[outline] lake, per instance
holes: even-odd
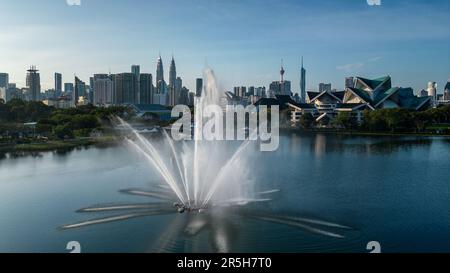
[[[0,252],[69,252],[65,247],[70,240],[79,242],[83,252],[214,252],[218,251],[243,252],[369,252],[366,248],[369,241],[379,241],[383,252],[450,252],[450,139],[441,137],[359,136],[284,133],[281,137],[279,150],[270,153],[256,152],[249,155],[250,171],[261,189],[279,189],[270,201],[242,211],[218,212],[211,216],[197,216],[173,213],[142,216],[66,230],[60,228],[64,225],[104,217],[105,212],[77,213],[79,209],[101,204],[132,204],[158,201],[151,198],[121,193],[123,189],[136,188],[145,189],[161,179],[147,162],[124,146],[82,148],[65,152],[49,152],[18,156],[4,155],[0,160]],[[200,222],[207,223],[196,236],[187,232]],[[294,218],[302,220],[292,225]]]

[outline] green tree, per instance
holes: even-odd
[[[314,117],[310,114],[308,113],[304,113],[300,118],[300,124],[303,128],[308,129],[312,128],[313,125],[315,120],[314,121]]]

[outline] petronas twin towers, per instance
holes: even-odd
[[[164,78],[164,68],[163,61],[161,55],[160,55],[157,61],[156,82],[156,91],[160,99],[159,103],[165,105],[169,105],[173,106],[179,103],[183,100],[182,95],[182,79],[179,77],[177,77],[176,66],[175,61],[173,55],[171,62],[169,72],[169,83],[168,86]]]

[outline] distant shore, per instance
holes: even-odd
[[[316,129],[308,130],[297,128],[292,128],[286,127],[279,129],[283,132],[295,132],[315,134],[328,134],[343,135],[366,136],[405,136],[428,137],[450,137],[450,134],[425,133],[407,132],[375,132],[353,131],[338,130],[328,129]]]
[[[53,151],[68,150],[80,147],[85,147],[97,145],[100,146],[109,146],[116,145],[118,142],[117,138],[113,136],[108,136],[104,137],[94,137],[79,138],[67,140],[59,140],[37,141],[32,142],[28,143],[2,143],[0,146],[0,153],[19,152],[42,152]]]

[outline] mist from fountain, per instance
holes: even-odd
[[[205,140],[201,137],[203,128],[213,117],[206,117],[202,114],[208,106],[220,104],[221,93],[214,72],[207,68],[204,72],[204,88],[201,97],[195,97],[194,126],[194,140],[174,142],[165,129],[162,130],[162,143],[152,142],[119,117],[119,123],[132,133],[126,137],[126,143],[144,157],[158,172],[182,204],[187,207],[198,209],[206,208],[212,205],[242,204],[268,200],[258,199],[254,189],[254,182],[250,177],[247,163],[253,147],[251,137],[237,144],[219,140]]]

